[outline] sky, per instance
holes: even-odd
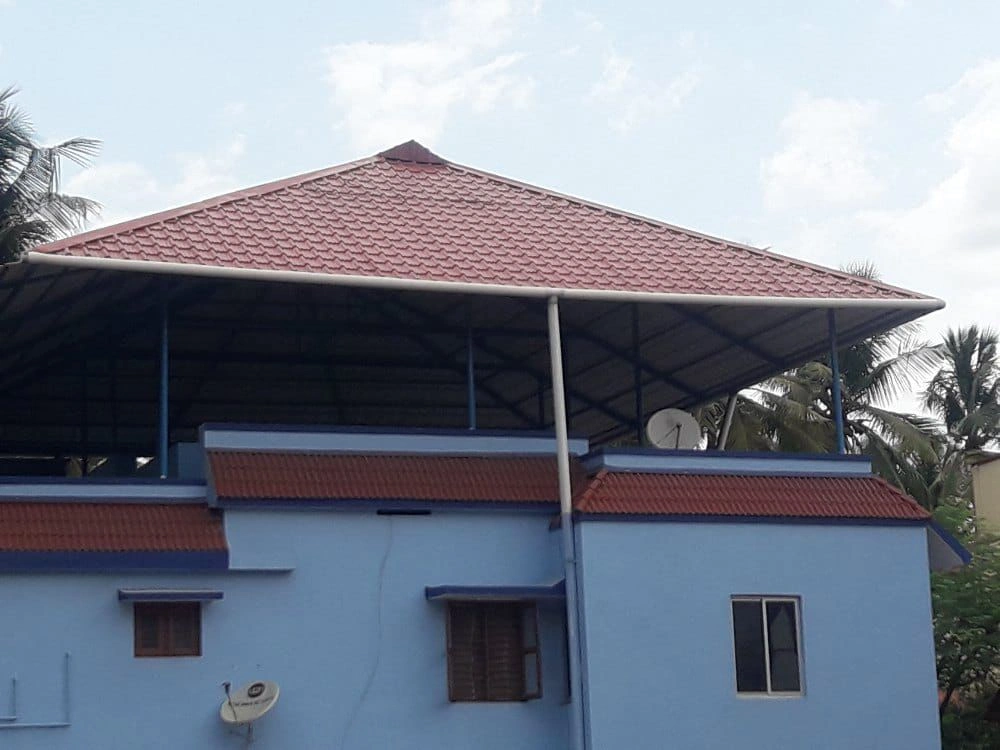
[[[420,3],[316,1],[0,0],[0,87],[12,84],[45,143],[79,135],[100,138],[104,151],[90,169],[65,172],[65,188],[103,203],[102,223],[110,223],[262,182],[360,158],[414,137],[447,159],[690,228],[834,267],[870,261],[890,283],[943,298],[948,308],[924,318],[924,337],[934,340],[946,327],[973,324],[1000,327],[1000,13],[1000,2],[905,0],[757,2],[560,2],[556,0],[456,0]]]

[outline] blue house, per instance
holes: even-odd
[[[943,305],[939,300],[571,198],[446,161],[413,141],[368,158],[51,243],[2,269],[0,305],[7,344],[0,360],[0,746],[7,748],[567,748],[939,748],[928,570],[955,567],[968,559],[917,504],[874,475],[866,458],[843,455],[761,455],[725,451],[726,431],[711,449],[691,444],[682,410],[720,398],[802,361],[829,354]],[[268,712],[251,723],[232,723],[240,685],[272,681],[281,692]]]

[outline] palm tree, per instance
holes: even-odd
[[[944,365],[929,383],[924,394],[924,405],[943,421],[950,439],[956,448],[964,452],[978,450],[1000,437],[1000,362],[998,358],[998,336],[996,332],[973,325],[966,328],[947,331],[944,342]]]
[[[940,490],[928,486],[927,466],[940,466],[943,454],[940,432],[933,418],[896,412],[888,406],[902,396],[913,392],[915,386],[934,372],[941,362],[942,347],[926,345],[915,340],[913,327],[904,326],[866,339],[840,351],[839,357],[846,451],[870,456],[875,471],[898,486],[915,492],[921,501],[933,505]],[[836,448],[832,395],[833,372],[828,359],[809,362],[744,391],[739,399],[726,448],[791,452],[833,452]],[[711,446],[715,444],[724,408],[720,401],[701,410]],[[847,269],[858,276],[878,280],[871,265]]]
[[[29,118],[12,102],[16,89],[0,89],[0,263],[16,262],[25,251],[38,244],[49,241],[81,229],[89,216],[100,207],[94,201],[60,193],[60,166],[64,158],[83,167],[98,153],[99,142],[92,139],[75,138],[53,146],[40,146],[34,140],[35,134]]]

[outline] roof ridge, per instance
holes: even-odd
[[[529,191],[546,197],[561,199],[583,207],[694,237],[759,256],[787,262],[809,270],[835,276],[863,288],[874,288],[906,295],[911,298],[934,299],[932,297],[886,283],[882,281],[869,279],[837,269],[833,269],[769,250],[730,240],[643,215],[634,213],[569,194],[534,185],[483,170],[444,160],[443,165],[496,182]]]
[[[891,483],[883,477],[874,474],[870,477],[888,489],[900,499],[913,506],[923,512],[928,519],[932,518],[932,514],[917,501],[895,485]]]
[[[405,142],[381,152],[377,156],[390,161],[398,161],[411,163],[445,165],[447,161],[414,139],[411,139]]]
[[[583,512],[587,511],[587,506],[590,500],[598,491],[605,481],[609,473],[606,468],[601,468],[595,475],[586,479],[583,490],[574,498],[573,505],[574,509]]]
[[[80,233],[35,247],[31,252],[56,254],[67,248],[116,235],[124,235],[142,229],[207,210],[248,199],[271,194],[293,187],[300,186],[323,178],[346,173],[382,160],[381,154],[356,160],[235,190],[195,202],[178,206]]]
[[[608,472],[596,477],[581,497],[577,507],[581,512],[614,515],[646,514],[672,516],[749,516],[797,518],[863,518],[928,522],[931,515],[910,497],[881,477],[870,475],[862,477],[838,476],[796,476],[769,475],[756,477],[773,485],[770,493],[763,494],[746,482],[753,477],[730,475],[657,474],[633,472]],[[800,482],[815,485],[816,494],[803,495]],[[621,480],[603,490],[601,486],[611,474]],[[865,482],[868,489],[861,493],[852,483]],[[658,476],[667,481],[655,485],[648,480]],[[730,480],[719,486],[713,480],[720,479]]]

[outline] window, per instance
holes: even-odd
[[[201,656],[201,606],[199,602],[137,602],[134,606],[134,656],[139,657]]]
[[[737,693],[773,695],[801,694],[801,670],[799,626],[799,599],[792,597],[741,597],[732,598],[737,686]]]
[[[541,697],[541,669],[536,606],[532,604],[509,602],[450,602],[447,614],[448,698],[454,702],[524,701]]]

